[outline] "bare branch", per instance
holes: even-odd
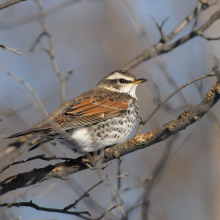
[[[8,208],[14,203],[18,200],[17,199],[21,197],[22,196],[23,196],[29,191],[33,188],[37,186],[36,184],[35,186],[33,186],[29,188],[23,192],[18,194],[11,203],[7,203],[9,204],[3,208],[0,212],[1,214],[3,212]]]
[[[63,72],[62,73],[55,58],[55,47],[54,43],[55,41],[49,31],[46,20],[46,15],[44,11],[40,0],[36,0],[36,2],[38,5],[41,17],[41,23],[43,30],[43,32],[41,33],[33,44],[30,50],[33,51],[35,47],[42,37],[45,35],[48,37],[50,44],[49,49],[45,48],[42,48],[49,56],[50,57],[53,68],[60,81],[61,89],[61,106],[63,106],[66,102],[66,84],[72,74],[72,71],[68,71],[67,77]]]
[[[159,31],[161,37],[160,42],[163,43],[165,42],[166,38],[166,36],[162,30],[163,27],[165,23],[169,18],[169,17],[164,20],[163,21],[161,25],[158,24],[152,15],[149,15],[153,20],[155,22],[156,26]]]
[[[6,46],[2,44],[0,44],[0,48],[1,46],[3,50],[9,50],[17,54],[22,55],[24,54],[19,52],[18,51],[17,49],[13,49]]]
[[[21,2],[25,1],[27,0],[7,0],[7,1],[1,4],[0,6],[0,10],[1,10],[10,6]]]
[[[109,212],[110,212],[114,209],[116,209],[123,204],[118,204],[114,206],[108,210],[99,217],[94,220],[101,220],[105,218]]]
[[[219,75],[220,69],[214,69],[216,70],[212,70],[211,72],[199,77],[184,84],[172,93],[162,102],[155,108],[147,118],[143,120],[141,117],[141,121],[140,124],[136,132],[136,134],[140,134],[142,129],[146,122],[148,122],[148,121],[162,106],[172,97],[182,89],[191,84],[197,81],[207,77],[211,77]]]
[[[43,116],[46,116],[42,110],[41,106],[39,106],[39,104],[33,99],[29,93],[18,87],[18,90],[25,96],[32,106],[38,110],[39,112],[43,114]]]
[[[27,18],[26,17],[15,22],[14,21],[8,24],[0,26],[0,29],[7,29],[17,27],[28,23],[38,19],[42,16],[40,15],[33,15]],[[83,0],[69,0],[64,2],[63,2],[56,5],[50,8],[44,12],[45,16],[48,16],[50,14],[55,13],[60,10],[71,5],[71,4],[76,3],[81,1]],[[23,1],[27,1],[25,0],[20,0]]]
[[[26,136],[25,136],[9,144],[6,149],[0,152],[0,159],[1,159],[9,155],[14,152],[22,146],[25,144],[23,143],[30,143],[32,138],[35,137],[31,134]],[[50,118],[54,118],[56,116],[62,111],[63,107],[61,107],[52,112],[49,116]],[[34,126],[40,126],[45,123],[48,119],[47,118],[43,120],[39,123]]]
[[[64,208],[64,210],[69,210],[71,208],[76,208],[76,206],[84,197],[88,197],[89,195],[88,193],[96,187],[102,183],[109,180],[117,178],[119,179],[121,178],[125,178],[131,173],[124,173],[124,174],[109,178],[108,179],[106,175],[106,178],[100,181],[93,186],[89,189],[78,199],[73,203]]]
[[[0,172],[0,174],[7,169],[15,165],[28,162],[33,160],[40,159],[45,161],[58,160],[66,160],[64,161],[72,160],[72,158],[57,158],[56,156],[50,157],[45,157],[45,154],[41,154],[43,155],[38,155],[30,158],[19,161],[14,162],[9,164],[3,168]]]
[[[123,69],[127,69],[127,70],[131,69],[135,67],[144,61],[148,60],[152,58],[161,54],[166,53],[183,44],[184,43],[197,36],[201,36],[206,29],[211,26],[214,22],[220,18],[220,10],[216,11],[208,20],[208,21],[204,23],[201,27],[191,32],[187,35],[182,37],[169,45],[165,45],[172,40],[182,29],[188,25],[190,21],[196,17],[198,15],[197,10],[198,12],[197,6],[191,13],[191,14],[184,19],[169,35],[165,36],[163,42],[160,41],[149,48],[145,50],[139,55],[127,63],[121,68]],[[207,5],[207,3],[202,3],[205,4],[205,7],[201,7],[200,11],[202,11],[208,8],[214,4]]]
[[[142,211],[142,219],[148,219],[147,216],[149,208],[149,201],[150,195],[152,191],[154,184],[158,177],[161,173],[164,168],[167,161],[170,155],[172,146],[174,141],[176,138],[176,136],[174,136],[167,144],[166,148],[164,152],[154,169],[149,176],[145,182],[144,186],[145,190],[145,192],[143,196]]]
[[[43,112],[41,113],[45,114],[43,115],[47,117],[48,115],[41,101],[36,92],[28,83],[21,79],[17,76],[2,68],[0,68],[0,72],[1,71],[10,76],[24,85],[34,96],[41,111],[39,112]]]
[[[130,6],[127,0],[125,0],[121,1],[125,4],[122,5],[124,5],[128,12],[135,29],[143,44],[144,49],[148,44],[147,42],[149,41],[145,30],[144,26],[142,26],[140,21],[138,19],[134,12]],[[165,76],[166,79],[168,79],[169,83],[173,85],[174,87],[178,88],[178,87],[173,78],[169,76],[164,64],[160,61],[158,56],[153,58],[155,59],[154,60],[157,65],[161,68],[162,72]],[[169,18],[169,17],[164,20],[161,25],[158,24],[154,18],[150,15],[155,23],[160,33],[161,37],[160,42],[162,42],[162,44],[165,40],[165,35],[162,30],[163,27],[166,22]],[[187,104],[187,102],[183,94],[180,92],[179,94],[183,100],[185,104],[186,106]],[[153,81],[152,77],[149,75],[151,74],[147,74],[149,78],[151,78],[151,81],[155,84],[155,88],[157,88],[157,86]],[[160,99],[160,95],[158,96],[158,101],[159,103],[162,101],[159,101]],[[160,93],[156,93],[159,94],[161,94]],[[155,97],[154,99],[156,100]]]
[[[66,211],[62,209],[50,208],[39,206],[35,203],[34,203],[31,201],[27,202],[21,202],[15,203],[9,204],[11,203],[6,203],[0,204],[0,207],[3,207],[8,206],[9,208],[12,207],[31,207],[37,210],[52,212],[58,213],[62,213],[72,215],[74,215],[86,220],[93,220],[90,218],[88,218],[82,215],[89,215],[90,217],[90,213],[88,211],[80,212],[76,212]]]
[[[194,31],[197,25],[199,15],[201,11],[210,6],[209,5],[209,4],[207,0],[198,0],[197,3],[196,13],[195,17],[195,21],[193,27],[193,31]]]
[[[144,46],[146,46],[146,42],[145,39],[147,39],[147,35],[144,27],[141,23],[136,16],[134,12],[130,6],[128,0],[122,0],[123,5],[127,11],[134,26]]]
[[[66,158],[68,157],[68,155],[65,151],[64,148],[60,146],[57,142],[57,141],[54,140],[49,142],[51,143],[56,147],[63,153]]]
[[[211,37],[207,37],[203,34],[201,35],[200,36],[209,41],[214,41],[212,40],[216,41],[214,40],[220,40],[220,37],[213,38]]]
[[[30,49],[30,52],[33,52],[36,46],[40,41],[43,36],[48,35],[48,33],[44,32],[42,32],[37,38],[32,45]]]

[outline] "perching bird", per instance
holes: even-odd
[[[68,148],[72,149],[78,152],[91,152],[99,150],[105,147],[124,142],[126,140],[133,129],[137,121],[139,110],[138,100],[135,94],[136,89],[139,84],[148,80],[144,79],[138,79],[131,73],[125,70],[119,70],[111,73],[104,78],[92,89],[82,94],[71,101],[68,104],[59,115],[55,117],[52,121],[38,127],[9,136],[8,138],[12,138],[30,134],[42,134],[42,137],[31,147],[29,151],[34,149],[45,143],[46,143],[54,139],[57,139],[66,144]]]

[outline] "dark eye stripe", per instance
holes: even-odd
[[[112,79],[108,80],[109,83],[113,85],[116,84],[120,83],[121,84],[129,83],[133,82],[130,80],[126,80],[122,78],[120,79]]]
[[[122,83],[130,83],[131,81],[123,79],[122,77],[120,80],[119,78],[119,82]]]

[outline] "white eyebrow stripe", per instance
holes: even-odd
[[[135,80],[131,77],[120,74],[122,73],[115,72],[115,73],[107,77],[106,79],[121,79],[121,78],[125,79],[129,81],[133,81]]]

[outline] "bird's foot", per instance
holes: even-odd
[[[94,166],[92,166],[88,163],[84,163],[89,169],[93,170],[100,169],[104,170],[106,168],[111,164],[113,163],[111,162],[109,163],[107,163],[107,164],[103,166],[99,164],[97,164]]]

